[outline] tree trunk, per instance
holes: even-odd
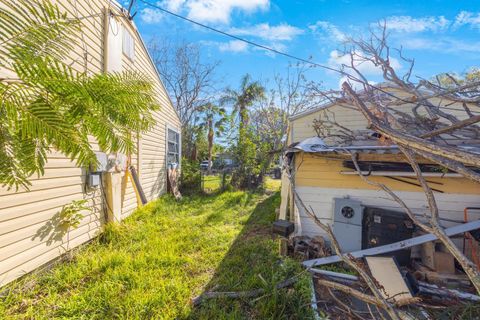
[[[248,123],[248,118],[247,111],[245,106],[240,106],[239,109],[239,122],[240,120],[239,127],[240,131],[245,128],[247,127]]]
[[[208,122],[208,166],[208,174],[211,174],[212,168],[212,153],[213,145],[214,133],[213,128],[212,119],[209,119]]]
[[[197,161],[198,156],[196,144],[194,143],[192,146],[190,155],[188,156],[190,156],[190,160],[195,161]]]

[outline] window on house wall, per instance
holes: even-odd
[[[168,128],[167,131],[167,163],[168,167],[177,166],[180,164],[180,133],[174,129]]]
[[[134,60],[135,56],[135,41],[133,36],[127,28],[123,26],[122,30],[123,35],[122,48],[123,54],[125,54],[129,59]]]

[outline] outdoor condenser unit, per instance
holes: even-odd
[[[333,198],[334,203],[333,207],[334,213],[333,231],[340,246],[341,252],[349,252],[359,250],[362,248],[362,223],[363,209],[360,201],[344,198]]]

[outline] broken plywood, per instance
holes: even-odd
[[[409,288],[402,275],[393,257],[366,257],[366,260],[372,275],[383,288],[382,293],[386,299],[391,299],[394,301],[398,301],[404,299],[413,298]]]

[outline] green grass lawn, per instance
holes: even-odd
[[[246,319],[308,319],[312,316],[309,306],[310,292],[307,275],[302,275],[294,287],[278,290],[272,289],[276,284],[302,271],[298,263],[289,259],[281,259],[278,255],[278,245],[269,232],[280,200],[278,192],[270,196],[248,192],[234,191],[214,195],[186,197],[178,203],[168,196],[147,205],[138,211],[120,225],[108,226],[102,236],[75,253],[70,261],[60,263],[50,270],[42,273],[30,275],[0,291],[0,319],[15,319]],[[225,291],[240,291],[265,287],[267,293],[254,299],[229,299],[211,300],[194,309],[190,303],[191,298],[201,294],[204,290]]]
[[[206,175],[202,177],[203,181],[203,191],[206,193],[213,193],[217,192],[221,189],[222,185],[222,176],[220,173],[215,175]],[[264,189],[271,191],[276,191],[280,189],[281,183],[281,179],[273,179],[266,175],[264,182]],[[228,174],[225,178],[227,186],[232,176]]]
[[[222,185],[222,180],[221,182],[222,176],[220,175],[206,175],[202,177],[203,179],[203,191],[206,193],[211,193],[216,192],[220,190]],[[227,183],[230,178],[230,176],[226,177]]]

